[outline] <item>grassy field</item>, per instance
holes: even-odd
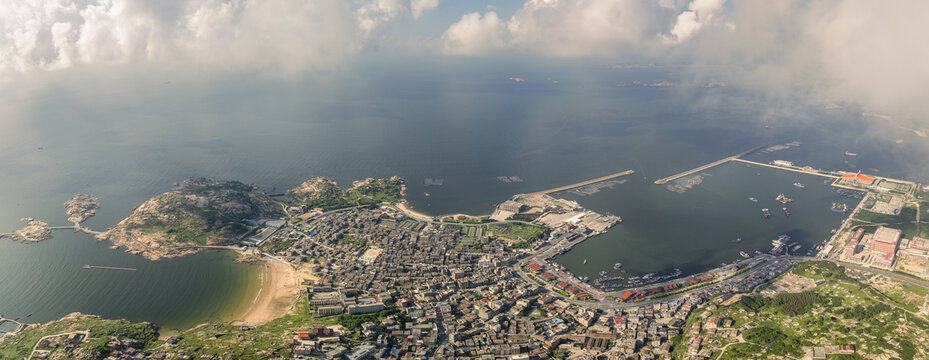
[[[483,233],[486,235],[508,240],[513,244],[512,247],[516,247],[520,245],[527,247],[535,241],[543,239],[548,236],[550,229],[546,227],[538,225],[525,224],[516,222],[509,222],[511,223],[488,225],[483,226]]]

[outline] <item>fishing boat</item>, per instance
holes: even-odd
[[[787,197],[782,193],[776,197],[776,200],[782,203],[783,204],[785,204],[793,201],[793,200]]]
[[[743,240],[740,238],[738,238],[734,240],[731,242],[738,243],[736,242],[740,242]]]
[[[589,261],[586,259],[585,259],[583,260],[583,264],[585,264]]]
[[[803,184],[799,182],[796,182],[792,185],[794,186],[801,189],[805,188],[805,184],[804,186]]]
[[[786,207],[783,207],[782,210],[784,212],[785,216],[789,217],[790,215],[790,214]]]
[[[833,202],[832,204],[831,211],[835,212],[844,213],[848,211],[847,206],[845,203],[841,203]]]
[[[613,267],[615,271],[616,270],[620,270],[621,266],[622,268],[622,263],[618,262],[616,262]]]
[[[758,201],[757,199],[753,197],[749,197],[748,199],[754,203],[757,203]]]
[[[770,212],[768,208],[763,208],[762,211],[763,217],[766,219],[771,217],[771,216]]]
[[[748,258],[750,257],[749,254],[748,254],[744,251],[740,251],[739,254],[744,258]]]

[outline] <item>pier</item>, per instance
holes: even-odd
[[[660,185],[687,176],[697,173],[733,160],[737,160],[741,157],[765,147],[767,145],[760,145],[758,146],[738,154],[718,160],[690,170],[675,174],[674,175],[657,180],[653,183]]]
[[[800,168],[792,167],[788,167],[770,164],[767,164],[753,161],[736,158],[732,159],[733,160],[749,164],[769,167],[777,169],[790,171],[802,173],[812,175],[830,178],[835,179],[840,178],[837,176],[823,173],[819,171]],[[857,190],[861,189],[852,188],[850,189]]]
[[[559,192],[576,188],[620,177],[633,174],[636,172],[632,170],[625,171],[609,175],[593,179],[577,183],[532,193],[533,194],[547,194]]]
[[[105,266],[85,265],[81,268],[86,269],[99,269],[114,270],[131,271],[135,271],[138,269],[134,268],[113,267]]]

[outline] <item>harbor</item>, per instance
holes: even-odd
[[[704,181],[686,192],[680,193],[635,178],[613,189],[605,189],[593,196],[581,196],[568,192],[555,195],[578,202],[585,207],[598,212],[618,213],[623,215],[623,225],[571,246],[571,250],[552,258],[552,262],[564,267],[565,271],[580,279],[588,278],[590,285],[606,290],[616,290],[673,280],[679,268],[678,278],[705,272],[758,253],[766,253],[772,249],[772,241],[784,233],[792,239],[784,245],[791,254],[809,253],[844,220],[844,214],[832,211],[832,202],[843,203],[849,201],[831,182],[823,182],[808,174],[780,171],[778,167],[756,167],[737,162],[729,162],[704,171]],[[613,268],[617,262],[622,263],[621,269]]]

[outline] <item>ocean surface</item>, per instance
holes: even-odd
[[[484,214],[514,194],[551,188],[630,169],[637,173],[617,188],[577,199],[585,206],[622,215],[627,222],[565,255],[565,263],[588,256],[591,272],[620,260],[632,271],[697,271],[734,258],[740,249],[763,249],[778,232],[791,232],[806,245],[821,240],[840,219],[827,211],[831,194],[811,178],[790,220],[779,219],[780,207],[771,206],[775,219],[763,223],[759,211],[745,199],[753,193],[764,202],[802,176],[781,176],[766,169],[764,178],[728,166],[712,169],[702,184],[683,194],[672,193],[650,181],[764,144],[773,145],[797,141],[802,145],[751,157],[764,162],[780,158],[825,169],[856,170],[925,181],[926,140],[852,108],[825,109],[821,103],[791,105],[789,110],[747,90],[697,84],[665,87],[624,86],[633,82],[683,81],[675,68],[617,69],[601,64],[576,62],[527,65],[518,60],[405,63],[354,63],[345,69],[283,79],[261,74],[196,76],[165,71],[126,73],[115,67],[111,78],[88,78],[72,73],[51,74],[28,88],[0,88],[0,232],[21,228],[20,218],[35,217],[56,225],[65,225],[64,202],[78,192],[98,197],[102,209],[85,224],[99,231],[112,226],[149,197],[170,190],[173,183],[195,176],[240,180],[278,193],[314,176],[330,177],[347,186],[354,179],[399,175],[407,180],[408,197],[415,209],[432,214],[459,213]],[[120,252],[85,235],[58,230],[52,240],[30,245],[0,239],[0,314],[33,322],[51,320],[75,311],[154,322],[172,328],[230,316],[254,299],[260,270],[231,262],[231,254],[205,253],[180,259],[152,262]],[[135,272],[82,271],[82,264],[137,267]],[[501,182],[497,176],[518,176],[523,182]],[[442,186],[425,186],[424,179],[443,179]],[[737,246],[726,243],[739,236],[745,240]]]

